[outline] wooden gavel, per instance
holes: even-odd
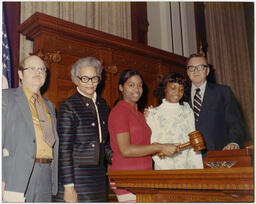
[[[188,134],[189,138],[189,141],[183,144],[178,145],[178,148],[182,150],[183,149],[187,147],[192,146],[194,150],[194,151],[198,151],[202,150],[206,148],[204,144],[203,136],[202,135],[200,132],[201,131],[196,130]],[[164,156],[164,154],[163,153],[159,153],[157,154],[160,158]]]

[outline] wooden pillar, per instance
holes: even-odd
[[[203,52],[207,57],[207,49],[208,45],[207,44],[206,33],[205,22],[204,7],[204,3],[202,2],[196,2],[195,4],[194,2],[195,10],[195,16],[196,30],[197,48],[198,53]]]
[[[138,43],[141,43],[147,45],[148,43],[147,38],[148,28],[149,24],[147,18],[147,3],[145,2],[131,2],[131,18],[132,36],[132,40]]]

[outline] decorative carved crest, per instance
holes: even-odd
[[[30,55],[36,55],[40,57],[45,63],[48,68],[50,64],[53,63],[60,63],[62,59],[60,51],[58,51],[50,53],[49,52],[45,54],[42,49],[39,49],[38,51],[34,53],[30,53]]]
[[[117,74],[118,70],[118,67],[115,65],[108,65],[110,66],[106,66],[104,67],[105,71],[113,74]]]

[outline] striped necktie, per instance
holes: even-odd
[[[47,115],[44,110],[43,107],[43,106],[39,100],[37,94],[35,94],[33,95],[36,111],[37,111],[40,124],[43,134],[43,138],[46,143],[51,147],[54,145],[55,141],[53,130]]]
[[[196,91],[194,98],[194,107],[193,111],[194,110],[195,119],[196,123],[198,120],[201,107],[202,104],[200,92],[200,88],[197,88]]]

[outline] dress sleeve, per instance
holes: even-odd
[[[148,117],[146,119],[148,125],[151,129],[151,144],[155,142],[159,142],[159,129],[156,116],[155,114],[155,110],[153,109],[152,108],[149,112]],[[154,169],[159,169],[159,165],[160,166],[162,165],[162,161],[161,160],[157,154],[156,154],[152,156],[152,158],[154,162]]]
[[[110,114],[109,121],[110,126],[112,130],[115,134],[115,135],[121,133],[129,132],[129,120],[126,112],[120,109],[118,109]]]
[[[159,142],[158,137],[159,133],[158,135],[158,128],[156,122],[154,111],[152,108],[150,111],[149,109],[149,113],[146,119],[146,121],[148,125],[151,129],[151,144],[155,142]]]
[[[195,122],[194,113],[192,109],[191,110],[190,106],[188,106],[188,116],[187,119],[188,119],[187,123],[188,121],[189,133],[195,131]]]
[[[74,117],[72,112],[67,104],[62,104],[60,107],[58,114],[57,128],[59,137],[59,163],[60,179],[63,184],[69,184],[74,183],[73,170],[73,142],[76,134],[76,130]]]
[[[243,143],[244,139],[244,135],[245,125],[243,117],[239,109],[239,107],[235,97],[230,87],[226,86],[222,89],[224,98],[225,116],[226,123],[228,124],[229,131],[228,133],[230,141],[231,142],[236,143],[240,145]]]

